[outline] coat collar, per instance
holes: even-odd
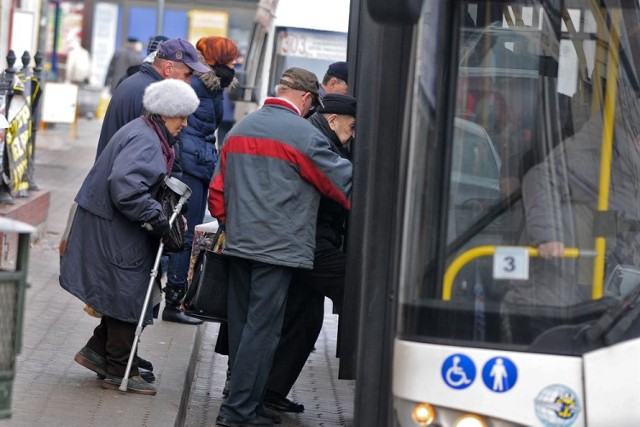
[[[281,106],[293,111],[295,113],[299,116],[301,116],[301,113],[297,106],[287,99],[280,97],[276,97],[278,98],[267,98],[265,101],[264,105],[276,105]]]

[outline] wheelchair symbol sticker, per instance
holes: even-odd
[[[472,360],[468,356],[461,354],[453,354],[446,359],[443,364],[441,369],[441,373],[444,381],[449,387],[460,390],[469,387],[475,379],[476,373],[476,368]]]
[[[517,369],[514,363],[509,359],[505,357],[496,357],[489,360],[484,366],[482,372],[482,378],[485,385],[492,391],[499,393],[508,392],[516,383],[518,375]]]

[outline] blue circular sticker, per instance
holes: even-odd
[[[472,360],[468,356],[461,354],[453,354],[446,359],[442,365],[441,372],[444,382],[450,387],[456,389],[464,389],[470,386],[475,379],[476,373],[476,368]]]
[[[505,357],[495,357],[486,362],[482,371],[482,378],[486,387],[495,392],[500,393],[506,392],[512,388],[516,383],[518,375],[517,369],[514,363],[509,359]]]

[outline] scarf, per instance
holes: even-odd
[[[228,87],[232,82],[235,75],[235,70],[223,64],[218,64],[212,67],[213,70],[220,80],[220,87],[224,88]]]
[[[175,140],[168,133],[164,124],[154,117],[143,116],[143,119],[148,126],[153,129],[159,138],[165,162],[167,172],[167,176],[170,176],[175,158],[175,153],[173,148],[171,142],[175,143]]]

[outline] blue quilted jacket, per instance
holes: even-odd
[[[214,133],[222,120],[223,110],[223,92],[218,78],[213,71],[203,73],[194,73],[191,84],[199,99],[200,103],[196,111],[188,117],[188,126],[181,131],[179,148],[180,152],[180,164],[182,172],[193,176],[203,181],[207,186],[213,175],[218,156],[215,146],[216,139]]]

